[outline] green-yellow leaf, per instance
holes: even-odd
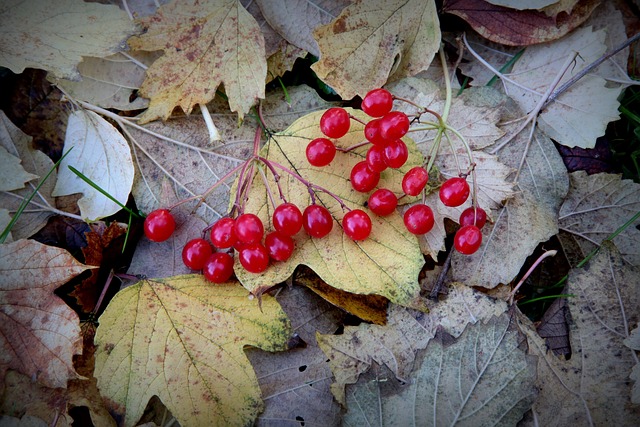
[[[338,202],[326,192],[316,192],[317,201],[331,212],[335,220],[331,233],[322,239],[310,238],[303,230],[294,237],[296,248],[292,257],[285,263],[274,263],[262,274],[247,273],[242,267],[236,267],[236,273],[243,285],[257,296],[268,288],[287,279],[293,272],[296,266],[302,264],[309,266],[330,286],[352,293],[381,295],[399,304],[407,304],[419,293],[418,274],[424,262],[416,237],[407,231],[400,214],[396,213],[386,217],[379,217],[364,208],[369,194],[356,192],[351,186],[349,176],[353,166],[364,159],[367,147],[361,147],[347,153],[339,152],[329,166],[320,168],[311,166],[306,159],[305,150],[309,140],[323,136],[319,129],[319,120],[324,111],[317,111],[299,119],[286,130],[272,136],[261,152],[269,161],[283,166],[297,173],[308,181],[321,186],[339,196],[350,209],[359,208],[369,213],[373,225],[371,235],[365,241],[355,242],[344,234],[340,224],[344,213]],[[272,229],[271,220],[273,209],[260,174],[256,171],[244,211],[254,213],[262,219],[266,229]],[[397,194],[402,194],[401,183],[403,174],[412,167],[422,163],[422,157],[412,140],[405,138],[410,154],[407,163],[400,169],[389,169],[383,172],[378,186],[390,189]],[[307,187],[291,175],[279,170],[279,184],[288,202],[294,203],[302,210],[311,203]],[[352,119],[349,133],[335,142],[337,146],[345,148],[363,142],[363,126]],[[277,198],[278,190],[272,174],[265,167],[265,172],[271,193]],[[368,120],[364,113],[349,109],[350,114],[362,120]]]
[[[245,289],[233,283],[214,286],[199,275],[188,275],[153,281],[145,280],[118,293],[101,316],[96,336],[97,353],[95,374],[101,394],[110,401],[111,410],[124,417],[124,425],[132,426],[138,421],[151,397],[157,395],[180,423],[186,426],[210,426],[251,425],[263,406],[256,376],[242,348],[247,345],[258,347],[268,351],[284,350],[291,332],[289,322],[277,302],[265,294],[259,307],[257,299],[250,299]]]

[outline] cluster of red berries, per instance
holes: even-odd
[[[350,181],[353,189],[359,192],[367,193],[379,185],[380,173],[389,168],[401,168],[408,159],[408,148],[401,138],[407,134],[410,126],[410,120],[404,112],[392,111],[394,98],[390,92],[381,88],[370,91],[363,99],[361,109],[372,118],[364,127],[364,137],[371,144],[366,153],[365,159],[353,166],[350,175]],[[316,138],[309,143],[306,150],[307,159],[311,165],[320,167],[328,165],[334,159],[337,150],[334,143],[328,138],[338,139],[349,132],[351,116],[343,108],[331,108],[324,113],[320,121],[320,129],[327,138]],[[486,212],[477,206],[464,211],[460,220],[461,229],[456,233],[454,247],[463,254],[471,254],[477,251],[482,241],[480,229],[486,221]],[[405,212],[403,220],[407,230],[416,235],[421,235],[430,231],[434,225],[434,214],[430,207],[423,203],[412,206]],[[465,177],[453,177],[441,185],[439,196],[445,206],[454,207],[461,206],[468,198],[471,191]],[[367,203],[368,208],[377,215],[386,216],[394,212],[398,204],[398,197],[390,189],[380,188],[371,194]],[[405,196],[417,196],[424,190],[429,178],[429,172],[422,166],[416,166],[405,173],[401,184]],[[368,235],[363,233],[356,239],[351,235],[343,220],[343,226],[347,235],[355,240],[364,240]],[[363,211],[357,210],[360,221],[370,223],[368,215]],[[355,211],[351,211],[345,215],[345,220],[350,218]]]

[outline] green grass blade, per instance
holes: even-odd
[[[525,50],[526,49],[522,49],[514,55],[506,64],[502,66],[499,70],[502,73],[507,72],[505,71],[510,70],[517,60],[521,57]],[[499,76],[495,75],[489,80],[489,82],[485,85],[489,87],[490,87],[494,85],[497,81]]]
[[[575,295],[571,294],[560,294],[556,295],[553,295],[545,296],[534,298],[524,301],[518,303],[518,307],[519,306],[544,300],[549,299],[564,298],[575,297]]]

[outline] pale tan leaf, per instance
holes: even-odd
[[[120,210],[120,206],[108,198],[84,181],[69,169],[69,165],[75,168],[122,204],[125,205],[132,187],[134,175],[134,170],[130,147],[127,142],[117,129],[103,118],[92,111],[78,110],[70,114],[65,141],[65,150],[73,150],[60,162],[58,180],[52,195],[59,196],[81,193],[85,196],[78,201],[82,217],[92,221],[109,216]]]
[[[72,359],[74,355],[82,352],[82,344],[78,315],[53,293],[57,288],[72,278],[91,267],[79,263],[65,250],[44,245],[32,240],[19,240],[13,243],[0,245],[0,311],[4,320],[0,324],[0,368],[2,372],[9,368],[17,370],[49,387],[56,388],[66,388],[68,380],[80,377],[73,367]]]
[[[19,158],[8,152],[6,148],[0,145],[0,191],[10,191],[24,188],[26,183],[39,177],[38,176],[27,172],[22,166],[20,158]]]
[[[572,355],[570,360],[561,360],[550,352],[529,321],[521,316],[522,329],[528,337],[530,353],[538,356],[538,378],[536,382],[540,392],[533,408],[536,424],[546,426],[593,425],[636,426],[640,415],[640,407],[630,405],[631,384],[628,380],[629,373],[638,360],[634,351],[624,346],[624,341],[630,334],[630,328],[640,320],[640,272],[624,263],[614,245],[605,242],[600,252],[583,267],[570,271],[566,292],[575,295],[567,300],[571,315],[570,336]]]
[[[485,322],[468,325],[460,337],[453,342],[441,332],[429,343],[426,349],[418,352],[415,365],[405,382],[399,383],[388,369],[373,369],[354,385],[347,387],[347,412],[342,423],[347,426],[378,425],[406,426],[410,425],[511,426],[516,425],[535,399],[535,358],[527,355],[521,346],[524,337],[519,332],[511,315],[503,314],[498,317],[492,317]]]
[[[78,80],[79,76],[76,66],[81,61],[83,56],[101,57],[124,50],[123,41],[135,32],[135,26],[124,11],[113,5],[79,2],[72,0],[61,0],[53,2],[45,0],[22,1],[18,0],[4,1],[0,13],[0,26],[3,30],[0,39],[0,64],[9,68],[15,73],[21,73],[26,67],[43,69],[54,73],[57,77]]]
[[[189,114],[195,105],[209,103],[214,97],[218,86],[223,83],[230,109],[242,119],[257,100],[265,97],[266,62],[264,37],[256,21],[237,0],[209,0],[203,3],[195,1],[170,3],[161,7],[154,16],[142,19],[141,23],[146,31],[143,35],[131,38],[128,45],[137,50],[164,50],[164,55],[149,68],[140,92],[150,99],[149,109],[141,117],[142,124],[158,118],[168,119],[176,105]]]
[[[428,68],[439,47],[441,35],[434,1],[410,0],[387,0],[365,1],[360,0],[355,2],[343,10],[339,17],[327,25],[316,29],[315,36],[320,48],[320,61],[312,66],[319,77],[346,100],[357,95],[363,96],[371,89],[383,86],[389,79],[394,80],[413,75]]]
[[[559,227],[564,232],[560,234],[562,245],[568,248],[577,245],[581,251],[577,253],[568,253],[571,262],[575,264],[583,258],[606,238],[633,217],[640,209],[640,184],[636,184],[631,180],[623,180],[620,175],[602,173],[588,176],[583,170],[569,174],[570,182],[570,187],[568,195],[560,209],[559,216]],[[640,231],[637,227],[640,223],[639,218],[623,231],[613,240],[625,260],[636,266],[640,266]]]
[[[555,1],[549,1],[547,6],[540,8],[536,8],[544,12],[548,16],[553,17],[557,17],[557,15],[564,12],[565,13],[570,14],[575,6],[579,3],[580,0],[559,0]],[[613,3],[611,2],[604,2],[607,3]]]
[[[632,372],[628,377],[634,381],[631,398],[632,403],[636,404],[640,404],[640,362],[633,366]],[[627,338],[623,341],[626,346],[636,351],[640,351],[640,328],[635,328]]]
[[[343,335],[318,335],[318,344],[330,360],[330,365],[336,381],[331,388],[338,401],[345,405],[345,385],[355,383],[360,375],[368,370],[374,363],[386,365],[397,378],[404,381],[408,380],[414,362],[415,352],[426,347],[430,339],[434,337],[437,329],[441,328],[454,337],[458,337],[463,331],[467,324],[485,321],[493,316],[497,316],[507,310],[504,302],[491,299],[462,284],[452,284],[446,300],[438,303],[428,302],[429,313],[424,313],[392,305],[389,310],[388,322],[385,326],[362,324],[357,327],[346,327]]]
[[[108,399],[110,410],[123,417],[124,426],[133,426],[138,421],[151,397],[157,395],[181,424],[191,426],[207,426],[250,425],[263,407],[257,379],[248,359],[243,352],[243,347],[249,345],[269,351],[285,350],[291,331],[288,320],[276,301],[265,294],[259,307],[257,299],[250,299],[247,291],[235,282],[213,286],[200,275],[188,275],[153,281],[144,280],[119,292],[102,315],[95,339],[97,348],[95,374],[101,394]]]
[[[318,26],[327,24],[337,17],[342,9],[350,3],[345,0],[279,0],[275,1],[269,0],[257,0],[256,2],[260,7],[261,11],[269,25],[290,43],[317,56],[321,56],[318,44],[313,37],[313,30]]]

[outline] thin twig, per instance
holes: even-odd
[[[430,293],[429,298],[433,300],[437,300],[441,289],[443,285],[451,265],[452,255],[454,251],[452,248],[447,256],[441,271],[438,276]]]
[[[545,258],[556,255],[558,250],[549,250],[542,254],[534,263],[525,274],[510,294],[509,305],[512,305],[514,301],[514,298],[519,289],[525,281]]]

